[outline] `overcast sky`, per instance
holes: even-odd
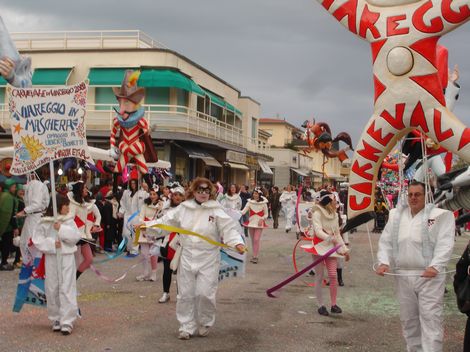
[[[262,117],[273,117],[278,115],[298,127],[304,120],[312,118],[329,123],[333,134],[343,131],[350,132],[354,146],[372,112],[373,96],[370,49],[368,44],[351,34],[335,20],[314,0],[135,0],[126,2],[114,0],[23,0],[13,1],[0,0],[2,17],[10,31],[93,30],[137,29],[145,32],[153,38],[204,67],[240,90],[242,95],[251,97],[261,103]],[[452,67],[456,63],[460,66],[462,88],[459,101],[454,112],[466,125],[470,126],[470,22],[444,37],[440,42],[449,49],[449,62]]]

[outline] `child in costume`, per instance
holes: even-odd
[[[150,249],[154,242],[154,238],[157,232],[147,229],[141,232],[138,242],[140,246],[140,251],[144,258],[143,263],[143,273],[135,278],[138,281],[156,281],[157,279],[156,275],[157,267],[157,257],[154,255],[150,255]],[[158,193],[158,188],[151,188],[149,197],[145,199],[144,204],[141,209],[139,217],[140,223],[133,226],[138,227],[146,221],[155,220],[162,209],[163,203],[159,199]]]
[[[52,322],[52,331],[61,331],[63,335],[68,335],[72,332],[73,324],[77,316],[78,310],[76,296],[76,281],[75,277],[76,267],[74,254],[77,250],[76,243],[81,239],[81,234],[76,225],[69,211],[70,202],[68,198],[60,195],[57,195],[57,203],[58,215],[55,219],[53,215],[52,202],[49,206],[44,217],[42,217],[32,236],[32,240],[35,246],[41,251],[45,253],[45,268],[46,272],[45,285],[45,289],[47,300],[48,317]]]

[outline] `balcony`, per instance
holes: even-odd
[[[110,30],[106,31],[61,31],[27,32],[17,32],[11,33],[11,37],[19,51],[50,50],[90,49],[129,49],[152,48],[169,49],[164,45],[156,41],[142,31],[136,30]]]
[[[184,133],[223,142],[231,145],[244,148],[250,151],[262,154],[266,154],[270,147],[267,143],[262,142],[258,139],[249,138],[244,134],[242,129],[218,120],[211,116],[191,109],[186,106],[170,105],[142,105],[145,109],[145,116],[151,129],[162,133]],[[88,104],[87,109],[86,123],[88,134],[92,131],[110,131],[115,113],[108,104]],[[7,104],[0,104],[0,125],[8,130],[10,127],[10,118]]]

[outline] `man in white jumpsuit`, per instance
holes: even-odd
[[[286,219],[285,230],[287,234],[291,229],[295,214],[296,205],[297,201],[297,195],[295,191],[296,190],[292,190],[292,186],[288,185],[285,191],[284,190],[279,199]]]
[[[391,269],[404,276],[396,276],[396,291],[400,306],[400,318],[408,352],[442,352],[443,338],[443,299],[446,275],[442,274],[445,270],[453,250],[455,225],[453,214],[449,211],[436,208],[431,204],[425,206],[425,185],[414,180],[410,185],[408,191],[408,206],[402,206],[391,210],[389,220],[381,236],[377,255],[379,264],[376,270],[377,274],[382,276]]]

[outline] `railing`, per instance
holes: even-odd
[[[261,153],[265,153],[269,148],[268,144],[258,141],[260,140],[246,137],[241,129],[218,120],[211,116],[191,109],[186,106],[170,105],[142,105],[145,109],[145,116],[151,129],[156,131],[172,133],[179,132],[212,139],[233,145],[246,148],[248,150]],[[115,113],[110,104],[89,104],[87,107],[86,124],[88,131],[110,131]],[[0,104],[0,124],[6,129],[10,129],[10,118],[7,104]]]
[[[54,31],[32,32],[17,32],[11,33],[11,37],[19,51],[23,50],[72,49],[88,49],[133,48],[156,48],[169,49],[164,45],[156,41],[144,32],[137,30],[110,30],[108,31]]]

